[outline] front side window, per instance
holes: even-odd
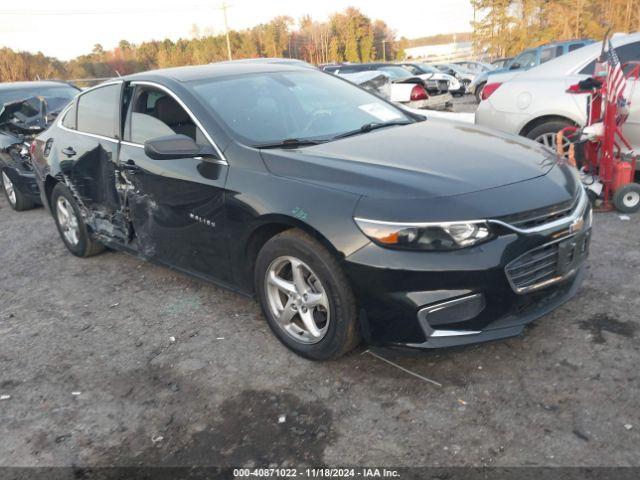
[[[396,107],[345,81],[334,76],[308,70],[308,71],[257,73],[247,75],[208,79],[190,82],[190,86],[202,103],[208,107],[240,142],[249,145],[257,145],[281,142],[290,139],[311,139],[319,141],[327,141],[338,135],[355,130],[368,123],[407,122],[413,121]]]
[[[521,54],[515,58],[511,65],[518,65],[519,68],[530,68],[536,65],[536,55],[535,51],[528,51]]]
[[[117,118],[119,107],[121,84],[115,84],[94,89],[80,96],[78,101],[77,124],[77,129],[82,132],[100,135],[113,138],[117,127]]]
[[[134,143],[143,144],[148,140],[174,134],[182,134],[191,138],[200,145],[206,145],[207,141],[201,130],[196,125],[186,110],[180,106],[172,96],[161,90],[150,87],[139,87],[135,94],[130,114],[125,123],[125,139]]]
[[[542,50],[540,56],[540,62],[541,64],[551,60],[556,57],[556,48],[554,47],[548,47],[543,49]],[[562,47],[557,47],[560,48],[560,56],[562,53]]]
[[[620,46],[615,49],[620,61],[623,65],[629,62],[640,62],[640,42],[635,42]],[[594,75],[595,64],[598,58],[593,60],[585,67],[578,73],[582,74],[589,75]],[[633,67],[631,67],[626,69],[628,70]]]

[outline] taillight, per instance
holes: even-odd
[[[411,91],[410,98],[411,101],[424,100],[428,99],[429,97],[425,89],[420,85],[415,84]]]
[[[483,89],[481,94],[481,98],[482,100],[486,100],[500,87],[502,83],[491,83],[486,85],[485,85]]]

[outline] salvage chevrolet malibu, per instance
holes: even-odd
[[[321,361],[341,356],[360,342],[427,349],[480,342],[518,335],[527,323],[553,310],[572,296],[581,282],[591,229],[591,209],[576,171],[546,148],[526,139],[472,126],[431,119],[409,113],[337,77],[297,65],[231,63],[163,70],[128,76],[81,93],[46,132],[37,137],[33,157],[42,199],[53,215],[62,240],[71,253],[83,258],[100,252],[105,246],[135,254],[258,298],[271,329],[282,343],[304,357]]]

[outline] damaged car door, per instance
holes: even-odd
[[[153,258],[177,268],[196,273],[224,282],[231,280],[226,239],[226,227],[224,203],[224,189],[228,168],[227,163],[221,159],[195,117],[173,93],[160,85],[132,83],[125,97],[131,99],[128,103],[119,160],[120,175],[118,189],[122,191],[127,214],[133,226],[134,238],[131,247],[144,257]],[[151,159],[145,151],[145,143],[161,137],[186,135],[197,144],[204,153],[186,158]]]
[[[88,225],[100,239],[107,241],[125,242],[128,236],[127,226],[122,216],[122,208],[115,181],[118,156],[120,123],[119,118],[119,107],[123,82],[116,82],[94,88],[80,95],[67,111],[62,121],[60,134],[51,147],[57,149],[57,155],[60,160],[60,169],[67,185],[78,202]]]

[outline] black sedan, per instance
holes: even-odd
[[[42,132],[79,91],[76,87],[63,82],[49,81],[36,81],[32,82],[0,83],[0,173],[2,188],[11,207],[18,211],[26,210],[40,204],[40,197],[31,164],[31,158],[29,150],[31,141],[35,135]]]
[[[304,67],[247,62],[169,69],[133,75],[84,91],[36,141],[34,161],[43,202],[51,210],[63,241],[72,254],[83,257],[99,253],[105,246],[129,252],[258,298],[269,324],[280,341],[300,355],[318,360],[340,357],[363,340],[368,343],[421,348],[447,347],[519,335],[526,324],[569,300],[581,283],[591,228],[591,209],[576,171],[542,146],[523,138],[411,114],[339,78]]]

